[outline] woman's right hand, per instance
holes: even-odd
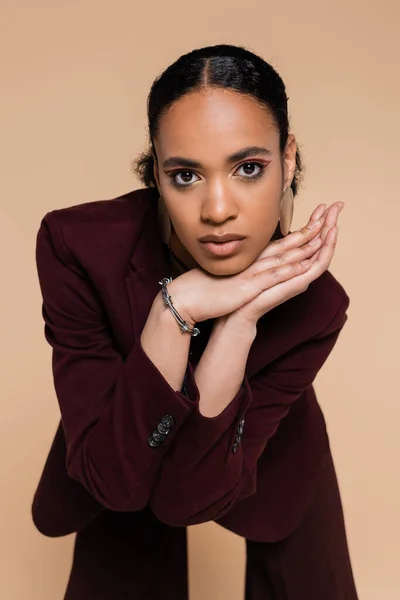
[[[217,318],[231,313],[249,302],[265,290],[305,272],[311,267],[313,257],[317,254],[321,246],[321,234],[326,216],[330,214],[331,207],[324,212],[324,205],[320,205],[314,211],[306,226],[284,237],[284,245],[276,242],[270,242],[252,264],[243,271],[235,275],[229,276],[216,276],[198,268],[187,271],[172,281],[168,286],[168,290],[177,311],[190,325],[212,318]],[[324,216],[315,221],[316,214]],[[311,259],[305,265],[301,262],[307,259]],[[312,240],[317,243],[311,245]]]

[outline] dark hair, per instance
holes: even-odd
[[[172,104],[187,93],[210,87],[227,88],[253,97],[271,112],[280,133],[280,151],[284,151],[289,131],[289,121],[286,90],[284,83],[274,68],[260,57],[241,46],[222,44],[195,49],[180,57],[154,80],[147,101],[148,129],[150,145],[149,150],[139,156],[133,164],[134,171],[145,186],[150,187],[156,186],[153,170],[154,162],[152,151],[156,154],[153,141],[157,134],[160,119]],[[300,151],[297,151],[295,174],[291,185],[294,195],[297,193],[303,167]]]

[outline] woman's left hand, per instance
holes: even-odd
[[[317,237],[321,237],[321,244],[310,259],[312,264],[307,271],[264,291],[251,301],[230,314],[225,316],[225,320],[251,324],[253,327],[264,314],[276,306],[306,290],[311,282],[318,278],[329,266],[334,254],[338,232],[337,221],[344,204],[340,202],[334,204],[327,209],[324,204],[318,206],[311,215],[311,220],[324,219],[323,227]],[[298,232],[294,232],[279,240],[269,243],[257,259],[276,256],[279,264],[279,256],[294,246],[299,246],[294,240],[298,238]],[[301,279],[301,286],[298,285]]]

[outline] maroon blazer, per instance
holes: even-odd
[[[96,201],[51,211],[42,218],[37,237],[36,260],[43,301],[44,334],[52,349],[52,367],[61,420],[33,500],[32,515],[37,528],[47,536],[59,536],[82,530],[103,511],[132,512],[150,508],[157,518],[168,525],[184,526],[212,520],[250,540],[277,541],[295,529],[310,502],[324,455],[330,450],[324,419],[314,393],[312,382],[331,351],[347,318],[348,296],[328,270],[299,295],[265,314],[259,322],[256,338],[251,348],[242,386],[227,408],[216,418],[203,417],[198,410],[199,394],[193,372],[207,343],[214,319],[200,324],[201,336],[192,337],[184,391],[172,389],[141,347],[140,336],[162,277],[170,275],[169,257],[158,230],[156,189],[140,189],[111,200]]]

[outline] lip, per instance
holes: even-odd
[[[205,250],[210,253],[217,256],[229,256],[235,254],[243,244],[246,240],[246,238],[239,239],[232,239],[224,242],[204,241],[200,242],[205,249]]]
[[[244,238],[244,236],[239,234],[233,233],[224,233],[226,234],[219,235],[215,234],[215,235],[212,234],[204,236],[200,238],[199,239],[200,242],[226,242],[234,240],[239,240]]]

